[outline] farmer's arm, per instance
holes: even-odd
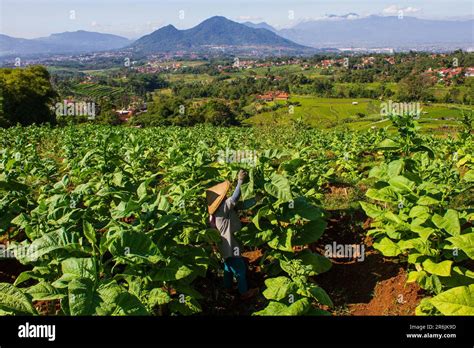
[[[241,192],[241,185],[243,182],[244,181],[239,179],[236,187],[234,191],[234,192],[230,198],[233,202],[234,204],[239,200]]]
[[[238,176],[238,180],[237,185],[232,195],[229,199],[229,202],[232,208],[233,208],[238,201],[240,197],[241,191],[241,186],[245,178],[246,174],[243,170],[240,170]]]

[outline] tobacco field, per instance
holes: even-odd
[[[214,307],[227,307],[221,293],[222,264],[214,245],[220,241],[219,233],[208,226],[205,189],[226,179],[235,184],[236,173],[242,168],[248,172],[238,207],[243,227],[236,235],[251,260],[250,279],[261,291],[255,302],[243,305],[247,315],[335,315],[335,303],[327,288],[319,280],[334,267],[332,259],[324,254],[323,240],[329,236],[328,223],[332,213],[324,202],[329,188],[358,188],[360,195],[348,198],[348,204],[365,220],[364,237],[370,241],[370,251],[397,263],[406,270],[406,284],[417,283],[423,296],[416,307],[416,315],[474,315],[474,142],[469,126],[456,136],[437,137],[417,132],[417,122],[408,117],[393,117],[391,129],[375,129],[363,132],[321,131],[290,126],[283,128],[224,128],[204,126],[189,128],[135,128],[86,125],[60,128],[31,126],[0,129],[0,240],[9,248],[2,253],[14,253],[19,262],[18,271],[9,281],[0,281],[0,315],[202,315],[215,313]],[[232,153],[229,149],[256,156],[219,159],[221,153]]]

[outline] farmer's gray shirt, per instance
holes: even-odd
[[[222,202],[214,214],[216,226],[220,233],[221,237],[221,242],[219,246],[220,251],[224,259],[234,256],[240,256],[240,247],[235,239],[233,233],[241,229],[241,223],[236,211],[234,209],[240,195],[240,181],[233,195]]]

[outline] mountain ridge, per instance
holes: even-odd
[[[262,28],[252,28],[240,23],[235,22],[221,16],[215,16],[207,19],[195,26],[189,29],[179,30],[172,26],[163,27],[135,41],[131,47],[139,51],[148,52],[161,52],[185,50],[203,50],[210,46],[231,46],[242,47],[265,46],[283,49],[294,50],[303,50],[308,48],[281,37],[269,30]]]
[[[191,28],[181,30],[170,24],[141,37],[134,41],[117,35],[80,30],[68,32],[54,33],[46,37],[31,39],[16,38],[0,33],[0,56],[11,55],[60,54],[88,53],[121,49],[130,49],[147,53],[174,52],[179,51],[196,52],[232,49],[236,52],[257,52],[261,49],[270,55],[276,52],[291,53],[310,53],[323,48],[342,48],[353,47],[370,48],[387,47],[397,49],[419,49],[438,47],[442,49],[473,48],[474,44],[472,36],[474,25],[474,19],[454,20],[423,19],[406,15],[402,20],[395,16],[387,16],[373,15],[362,17],[355,13],[350,13],[341,16],[332,14],[316,20],[307,20],[299,22],[292,27],[278,30],[265,22],[255,23],[249,22],[239,23],[220,16],[213,16]]]
[[[421,19],[416,17],[405,16],[401,20],[396,16],[383,16],[371,15],[371,16],[349,19],[333,20],[325,18],[316,20],[301,22],[291,28],[279,30],[278,34],[295,42],[312,47],[332,47],[337,48],[355,46],[371,48],[376,47],[415,47],[424,45],[461,44],[474,46],[472,36],[474,21],[470,20],[458,21]]]
[[[15,38],[4,34],[0,34],[0,55],[8,55],[49,54],[76,53],[84,53],[98,51],[105,51],[124,47],[130,44],[131,40],[117,35],[105,33],[93,32],[82,30],[77,31],[68,31],[60,33],[54,33],[46,37],[42,37],[31,39]]]

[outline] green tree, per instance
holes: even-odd
[[[400,81],[398,96],[398,100],[406,102],[421,101],[428,101],[433,99],[433,95],[429,91],[429,89],[433,84],[429,76],[425,74],[412,73],[405,78]]]
[[[168,82],[158,75],[140,74],[135,74],[130,77],[128,83],[131,88],[133,92],[141,96],[145,96],[147,92],[151,92],[157,89],[160,89],[168,87]]]
[[[32,66],[25,68],[18,68],[12,69],[8,68],[0,69],[0,88],[2,92],[4,118],[7,125],[14,125],[18,123],[22,125],[38,124],[46,122],[55,123],[54,111],[51,107],[53,102],[57,95],[50,82],[50,76],[46,68],[39,66]]]
[[[206,123],[209,123],[216,126],[224,126],[237,125],[236,117],[234,113],[228,105],[221,101],[217,100],[212,100],[201,107],[200,111],[203,115]]]
[[[333,87],[334,89],[334,84],[332,80],[327,78],[319,78],[314,80],[313,85],[313,89],[317,95],[323,96],[327,96],[328,97],[332,95]]]
[[[8,122],[4,117],[4,113],[3,108],[4,110],[3,97],[3,90],[0,90],[0,127],[6,127],[8,126]]]

